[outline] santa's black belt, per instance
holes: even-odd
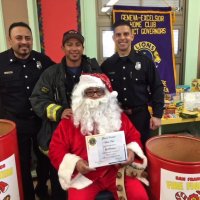
[[[131,115],[137,113],[137,112],[146,111],[148,110],[148,108],[145,104],[144,106],[139,106],[131,108],[125,107],[124,106],[123,110],[127,115]]]

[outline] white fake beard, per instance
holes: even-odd
[[[85,98],[84,97],[82,102],[73,113],[74,123],[75,127],[81,126],[81,133],[84,135],[100,134],[107,133],[117,131],[121,128],[121,110],[117,102],[116,94],[114,95],[111,93],[107,93],[104,97],[97,99],[93,99]]]

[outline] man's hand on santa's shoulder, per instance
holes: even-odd
[[[66,109],[62,112],[61,119],[65,118],[68,119],[72,116],[72,109]]]
[[[80,159],[82,160],[77,161],[76,165],[76,169],[79,173],[84,174],[86,174],[91,171],[95,171],[97,169],[93,168],[90,168],[87,162],[87,161]]]

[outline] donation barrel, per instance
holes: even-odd
[[[183,200],[200,199],[200,139],[188,136],[167,134],[166,135],[158,136],[153,137],[146,142],[146,152],[148,160],[148,170],[150,186],[149,188],[150,196],[150,200]]]
[[[3,200],[11,199],[16,200],[23,200],[23,194],[21,178],[20,167],[20,166],[17,137],[16,132],[16,126],[14,122],[8,120],[4,120],[0,119],[0,199]]]

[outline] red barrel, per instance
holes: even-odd
[[[16,133],[16,126],[14,122],[7,120],[1,120],[0,118],[0,200],[5,200],[9,199],[18,200],[23,200],[23,194],[21,178],[20,167],[19,154],[18,149],[18,145]]]
[[[150,200],[195,200],[200,199],[200,139],[188,136],[167,134],[167,135],[153,137],[146,142],[146,150],[148,161],[148,170],[150,186]]]

